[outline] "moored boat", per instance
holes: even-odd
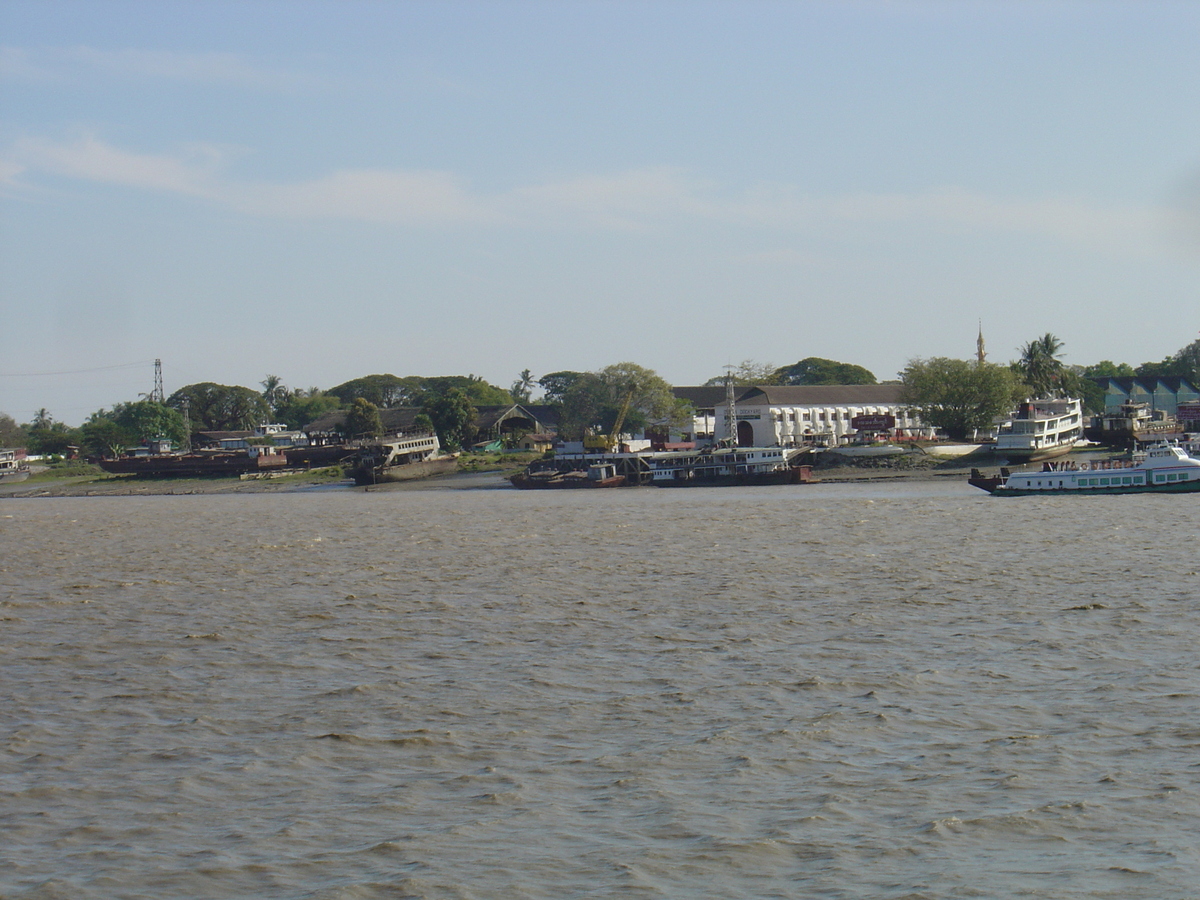
[[[1117,494],[1140,493],[1187,493],[1200,492],[1200,459],[1192,457],[1181,447],[1167,442],[1148,448],[1143,458],[1127,460],[1112,460],[1087,463],[1046,462],[1040,471],[1014,473],[1003,467],[999,475],[987,476],[974,468],[968,483],[995,496],[1023,496],[1041,494]]]
[[[999,427],[994,448],[995,454],[1014,462],[1036,462],[1054,458],[1067,454],[1083,436],[1082,404],[1079,399],[1042,398],[1024,401],[1008,420]]]
[[[26,462],[26,451],[23,447],[14,449],[0,449],[0,483],[10,483],[24,481],[30,476],[30,470]]]
[[[655,454],[651,461],[652,475],[651,483],[657,486],[673,487],[678,486],[753,485],[787,484],[811,481],[811,467],[794,465],[795,460],[805,451],[792,448],[770,447],[718,447],[694,452]]]
[[[616,487],[626,485],[626,476],[617,474],[614,464],[597,464],[589,466],[586,470],[574,470],[560,471],[552,469],[540,470],[529,470],[510,476],[509,481],[518,489],[590,489]]]

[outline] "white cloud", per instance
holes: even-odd
[[[516,224],[527,226],[649,230],[715,223],[732,227],[776,229],[779,233],[804,233],[841,226],[898,226],[1032,235],[1093,248],[1144,251],[1159,233],[1162,213],[1151,207],[1106,207],[1074,198],[1001,198],[953,188],[910,194],[860,194],[829,197],[808,196],[792,185],[761,185],[747,192],[720,194],[713,185],[668,167],[574,177],[517,187],[493,196],[474,192],[461,178],[443,171],[384,169],[339,170],[323,177],[292,183],[250,182],[226,175],[230,151],[202,144],[177,155],[131,153],[90,135],[69,143],[30,139],[18,141],[0,166],[0,179],[10,184],[28,183],[41,173],[200,198],[251,215],[305,219],[328,218],[413,226]]]
[[[198,196],[210,196],[214,191],[214,170],[221,154],[214,152],[207,154],[211,159],[205,166],[170,156],[131,153],[114,147],[90,135],[72,143],[66,144],[34,139],[23,139],[15,145],[13,156],[30,171],[39,171],[80,180]]]
[[[486,201],[471,196],[451,174],[433,171],[350,170],[337,172],[323,179],[285,185],[248,185],[222,191],[229,204],[250,214],[304,218],[334,218],[410,225],[490,222],[501,218]]]

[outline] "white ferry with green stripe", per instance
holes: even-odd
[[[1024,496],[1038,494],[1115,494],[1138,493],[1185,493],[1200,492],[1200,459],[1191,457],[1184,449],[1176,445],[1163,443],[1146,450],[1145,458],[1134,461],[1117,460],[1086,463],[1046,462],[1041,471],[1012,473],[1002,468],[999,476],[985,476],[973,469],[969,483],[997,496]]]

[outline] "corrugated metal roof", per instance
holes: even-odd
[[[751,405],[803,406],[808,405],[831,406],[862,406],[900,404],[901,384],[877,384],[873,385],[813,385],[791,386],[755,386],[740,394],[735,402]]]

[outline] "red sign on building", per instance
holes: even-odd
[[[852,417],[850,424],[852,428],[858,431],[890,431],[896,427],[896,417],[889,414],[871,414]]]

